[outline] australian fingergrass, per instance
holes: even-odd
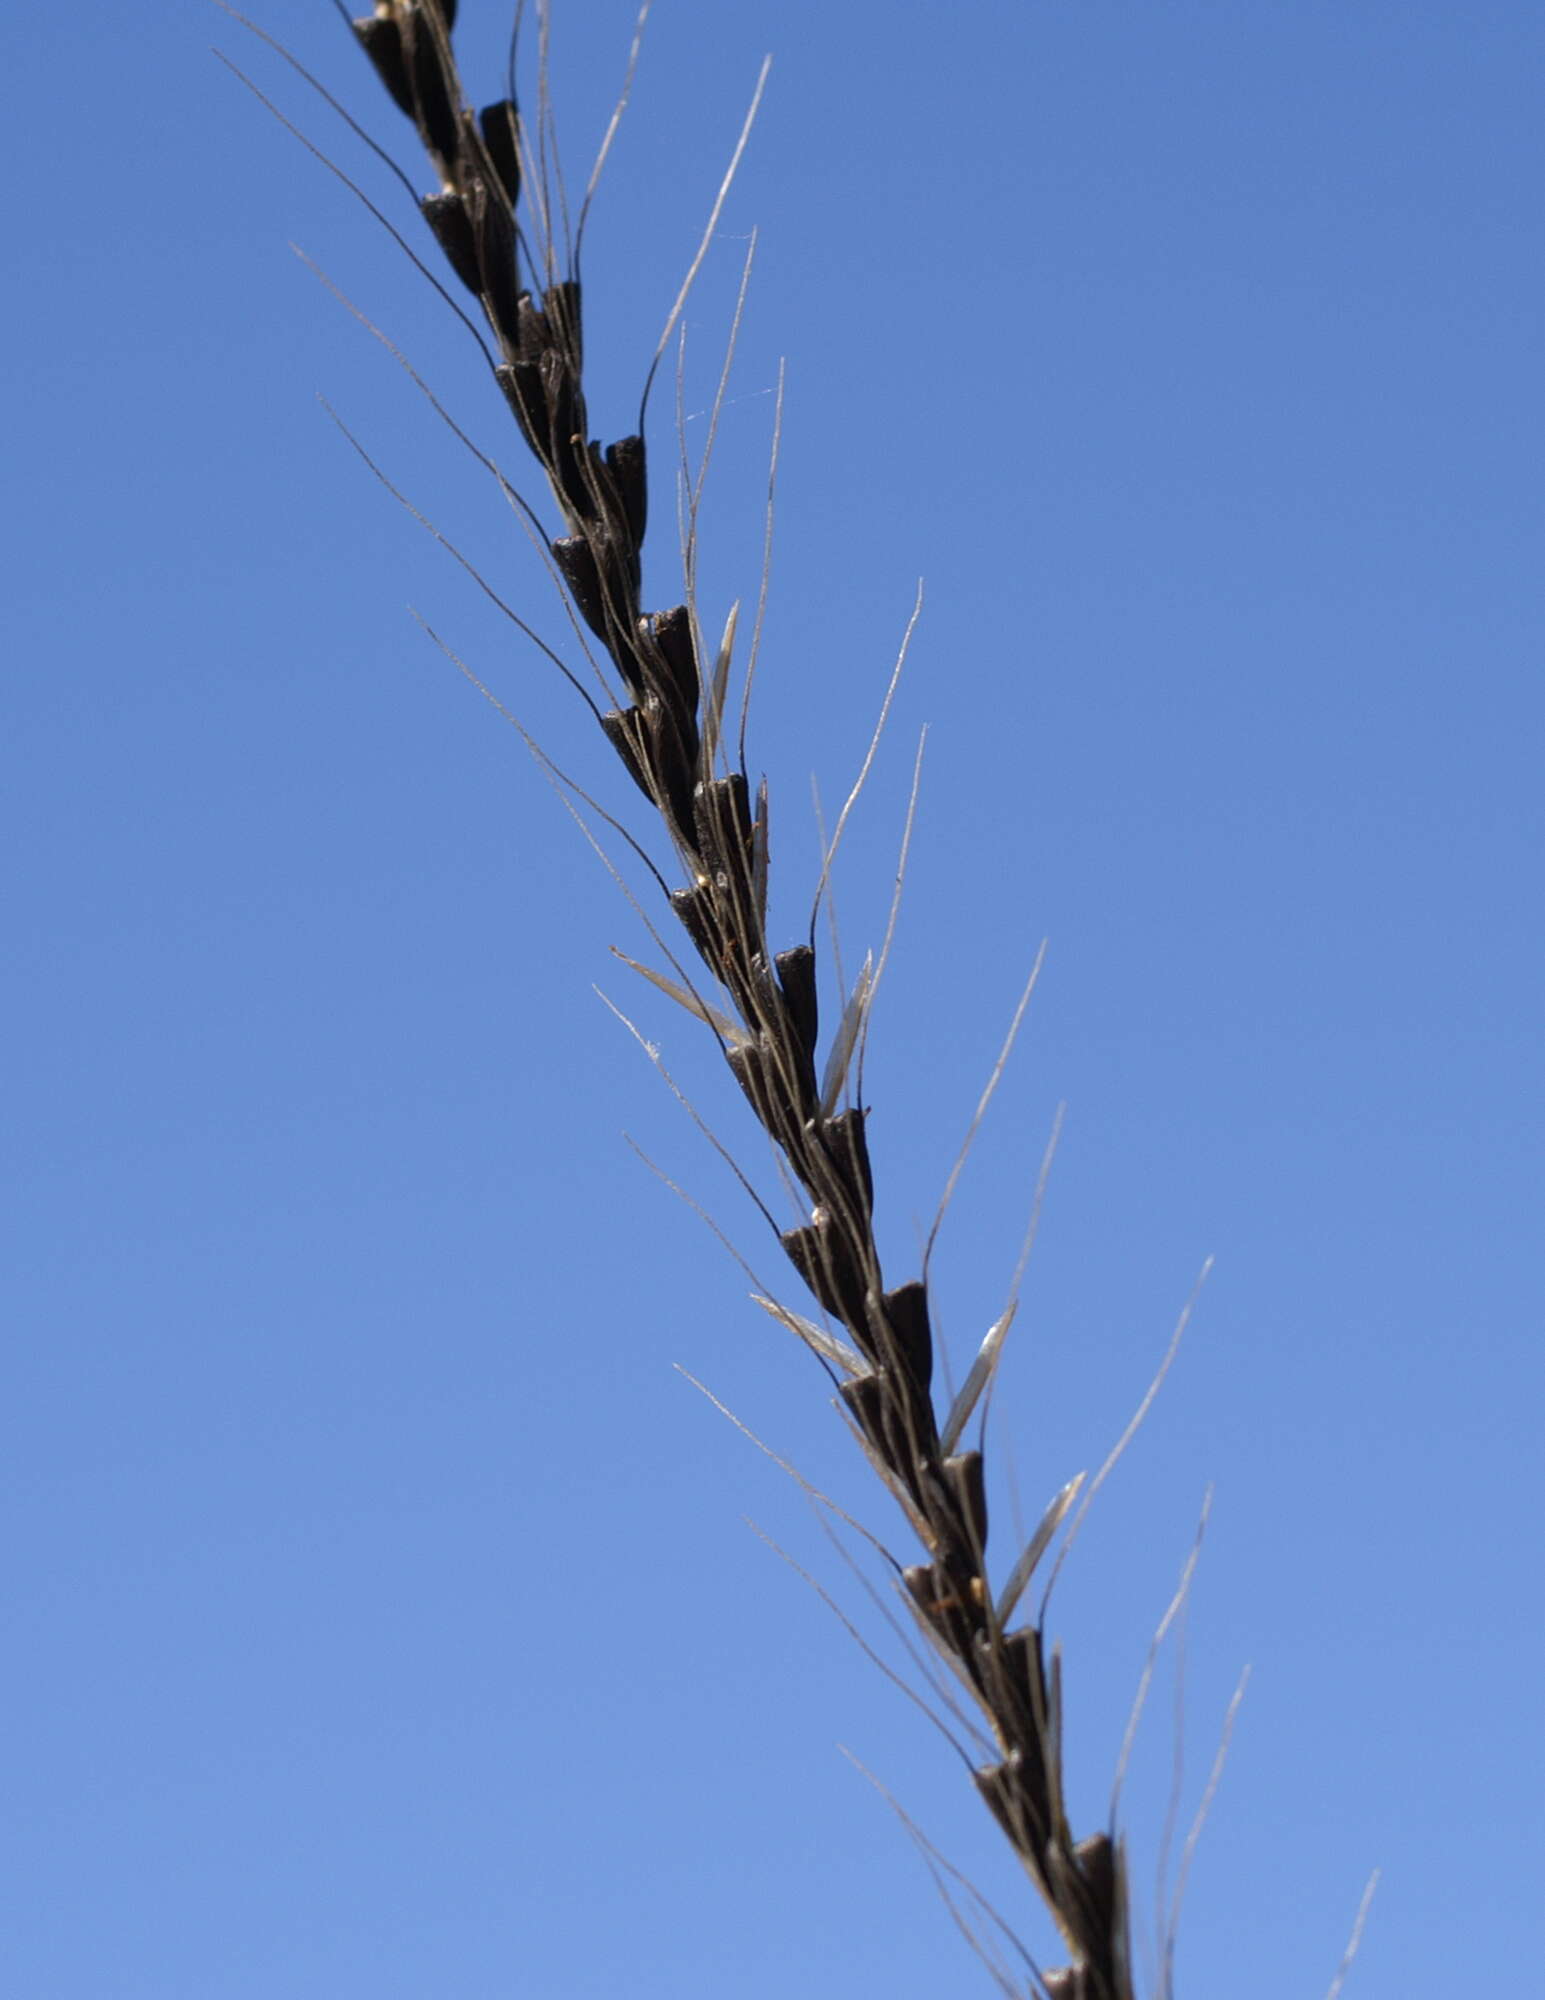
[[[1081,1482],[1063,1486],[1023,1545],[990,1555],[984,1416],[1014,1306],[990,1330],[953,1397],[942,1392],[926,1247],[911,1271],[887,1270],[876,1238],[877,1181],[861,1078],[880,961],[866,960],[845,990],[822,960],[818,919],[829,872],[859,788],[837,816],[804,934],[775,936],[769,918],[771,792],[747,757],[746,684],[756,654],[731,617],[721,634],[704,631],[694,588],[699,485],[685,481],[686,590],[662,602],[645,583],[644,544],[661,486],[647,429],[649,403],[695,264],[644,375],[637,427],[617,437],[593,437],[585,373],[585,298],[577,262],[593,181],[570,228],[542,90],[529,111],[513,89],[474,110],[457,67],[455,0],[382,0],[350,30],[427,155],[432,185],[416,199],[449,296],[477,330],[506,418],[547,481],[545,511],[514,498],[571,605],[576,636],[607,692],[599,699],[565,663],[600,732],[655,820],[657,839],[643,856],[660,898],[648,920],[664,964],[639,970],[709,1030],[738,1091],[770,1141],[798,1215],[775,1231],[802,1300],[759,1300],[811,1350],[835,1388],[838,1408],[917,1543],[892,1569],[899,1599],[925,1645],[977,1711],[990,1753],[976,1759],[973,1784],[1054,1920],[1068,1963],[1029,1974],[1046,2000],[1136,2000],[1126,1859],[1115,1823],[1080,1832],[1070,1821],[1064,1763],[1065,1698],[1061,1656],[1027,1606],[1030,1583],[1072,1515]]]

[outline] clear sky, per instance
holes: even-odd
[[[756,595],[774,385],[788,364],[776,546],[749,754],[773,785],[776,924],[793,941],[813,885],[812,772],[829,814],[856,770],[921,575],[927,603],[838,890],[847,963],[879,940],[918,731],[930,729],[912,864],[867,1072],[884,1244],[905,1276],[1031,962],[1048,952],[1017,1055],[943,1233],[935,1302],[958,1368],[1001,1307],[1056,1107],[1067,1116],[993,1423],[1000,1539],[1120,1433],[1206,1256],[1217,1262],[1162,1398],[1090,1518],[1050,1610],[1066,1648],[1068,1757],[1078,1830],[1098,1824],[1145,1652],[1214,1488],[1177,1693],[1172,1652],[1161,1665],[1127,1798],[1144,1938],[1181,1714],[1184,1835],[1240,1670],[1254,1673],[1188,1891],[1176,1980],[1189,2000],[1319,2000],[1373,1867],[1385,1871],[1350,1992],[1365,1998],[1524,1988],[1541,1960],[1542,1081],[1543,14],[1526,3],[988,0],[958,7],[660,0],[586,247],[594,417],[621,434],[767,50],[769,96],[690,314],[683,412],[695,451],[750,230],[757,262],[705,508],[704,615]],[[649,939],[520,745],[412,621],[413,607],[613,810],[638,803],[562,683],[372,478],[316,400],[323,393],[396,483],[558,645],[564,620],[501,498],[396,366],[285,246],[293,238],[398,343],[476,439],[531,484],[470,341],[369,216],[209,55],[216,41],[413,231],[401,192],[294,76],[211,6],[24,8],[9,30],[12,222],[7,312],[6,1092],[4,1993],[26,2000],[574,2000],[989,1992],[867,1769],[1042,1953],[1045,1928],[946,1744],[744,1520],[748,1515],[874,1633],[877,1621],[791,1483],[675,1372],[678,1363],[911,1557],[803,1354],[747,1301],[745,1276],[622,1136],[702,1202],[769,1283],[782,1278],[766,1228],[593,988],[633,1015],[729,1146],[772,1179],[710,1046],[607,951]],[[582,184],[625,60],[632,0],[555,0],[554,87],[573,177]],[[262,16],[424,180],[411,137],[323,0],[268,0]],[[503,0],[464,0],[466,69],[498,96]],[[677,597],[668,476],[657,489],[648,595]],[[673,449],[670,380],[653,407],[657,463]]]

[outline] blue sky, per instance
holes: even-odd
[[[1365,1999],[1517,1983],[1540,1953],[1541,1182],[1542,82],[1545,19],[1525,5],[996,4],[956,9],[660,0],[586,248],[593,414],[621,433],[767,50],[769,95],[689,317],[683,413],[696,450],[750,230],[756,271],[705,508],[704,606],[755,598],[775,382],[788,365],[776,546],[750,753],[773,787],[775,899],[792,939],[814,882],[811,775],[830,813],[858,766],[920,575],[927,603],[838,893],[848,961],[879,940],[918,732],[930,731],[912,863],[866,1077],[886,1246],[909,1264],[1041,940],[1048,956],[1013,1066],[944,1229],[935,1301],[959,1367],[1001,1307],[1056,1107],[1066,1119],[994,1418],[1000,1532],[1106,1453],[1145,1387],[1205,1257],[1217,1262],[1160,1402],[1090,1517],[1051,1609],[1067,1655],[1069,1769],[1080,1830],[1102,1819],[1127,1708],[1210,1486],[1215,1497],[1183,1646],[1162,1663],[1127,1797],[1143,1934],[1182,1715],[1185,1830],[1241,1668],[1254,1670],[1180,1928],[1181,1994],[1323,1995],[1371,1869],[1384,1872],[1351,1990]],[[20,198],[5,345],[12,494],[6,765],[10,1189],[1,1428],[8,1481],[3,1990],[60,2000],[986,1993],[903,1830],[843,1746],[1043,1953],[1043,1925],[946,1745],[746,1523],[749,1516],[873,1632],[863,1595],[788,1481],[686,1383],[676,1363],[905,1552],[806,1360],[747,1300],[744,1274],[626,1145],[627,1133],[776,1280],[766,1229],[593,988],[633,1015],[731,1148],[767,1166],[708,1047],[607,952],[649,939],[519,744],[412,622],[412,606],[613,809],[633,803],[566,689],[368,474],[316,400],[320,391],[406,494],[551,638],[563,620],[501,500],[394,364],[285,246],[297,241],[422,370],[473,436],[528,480],[465,336],[367,215],[210,57],[217,41],[386,204],[393,187],[296,79],[211,7],[31,9],[11,33]],[[582,181],[624,65],[632,6],[562,0],[553,40],[560,132]],[[273,0],[261,15],[422,178],[409,136],[322,0]],[[505,10],[466,0],[465,67],[495,97]],[[651,591],[679,595],[665,487],[650,544]]]

